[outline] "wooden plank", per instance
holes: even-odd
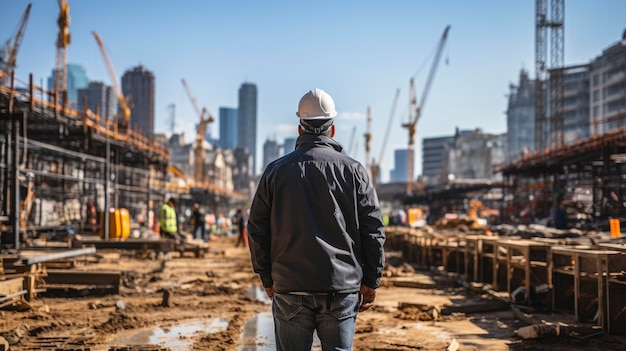
[[[81,248],[88,247],[94,247],[99,250],[104,249],[133,250],[142,251],[144,252],[150,250],[161,252],[166,252],[175,251],[175,241],[170,239],[144,240],[140,239],[114,240],[84,239],[74,239],[72,242],[72,246]]]
[[[441,310],[442,315],[449,315],[453,313],[466,313],[464,314],[490,312],[504,310],[508,310],[511,308],[510,304],[502,301],[496,300],[485,300],[483,301],[475,302],[471,303],[454,305],[450,305],[444,306]]]
[[[115,293],[119,293],[119,288],[121,284],[121,271],[77,271],[55,270],[47,270],[47,276],[43,278],[47,285],[79,285],[102,286],[112,287],[115,291]]]
[[[0,296],[8,296],[23,290],[23,279],[21,278],[15,278],[17,279],[13,279],[2,281],[0,281]]]

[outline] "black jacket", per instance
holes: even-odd
[[[250,211],[247,228],[253,269],[260,277],[264,287],[273,287],[279,292],[356,292],[362,283],[371,288],[378,288],[384,262],[384,227],[376,193],[363,166],[359,163],[341,152],[341,146],[328,136],[304,134],[297,139],[295,151],[269,164],[261,177]]]

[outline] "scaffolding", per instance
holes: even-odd
[[[167,190],[166,183],[169,148],[132,130],[124,134],[117,133],[111,122],[88,110],[78,111],[67,108],[58,102],[57,95],[34,85],[31,74],[29,83],[16,81],[12,76],[10,86],[0,88],[0,184],[2,188],[0,195],[0,216],[4,226],[1,244],[10,243],[16,248],[30,236],[52,228],[72,227],[81,230],[92,230],[87,222],[87,203],[93,202],[97,211],[107,213],[106,208],[126,208],[133,219],[145,222],[157,206],[164,201]]]

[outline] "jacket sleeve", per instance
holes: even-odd
[[[357,192],[358,208],[358,213],[360,225],[360,234],[362,246],[362,254],[363,276],[362,284],[375,289],[379,287],[385,260],[384,253],[385,231],[378,199],[376,192],[369,178],[367,173],[363,167],[359,167],[357,172],[358,182]]]
[[[265,289],[273,286],[273,280],[271,276],[271,234],[270,230],[271,200],[271,194],[268,188],[266,177],[264,174],[260,181],[252,203],[248,220],[247,227],[249,248],[251,255],[252,265],[254,272],[258,274]]]

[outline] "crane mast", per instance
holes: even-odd
[[[6,52],[7,56],[6,61],[5,74],[0,74],[0,84],[6,79],[10,79],[13,74],[14,70],[17,65],[17,55],[25,30],[26,25],[28,21],[29,16],[32,4],[29,3],[19,23],[17,31],[13,40],[13,44],[11,44],[11,39],[7,40],[6,45]]]
[[[214,118],[206,108],[200,110],[195,97],[192,93],[185,79],[181,79],[182,83],[189,98],[192,103],[194,109],[200,120],[197,128],[195,154],[195,160],[194,179],[197,184],[203,183],[204,155],[203,143],[206,133],[207,125],[213,122]]]
[[[70,10],[68,0],[58,0],[58,4],[60,12],[57,21],[58,31],[56,43],[56,48],[55,83],[54,89],[57,97],[61,95],[64,99],[63,103],[66,104],[67,94],[67,47],[70,43],[71,37],[69,30],[70,21],[69,10]]]
[[[415,96],[414,79],[410,80],[409,122],[401,126],[409,131],[408,151],[407,149],[408,159],[407,166],[408,166],[407,189],[407,194],[411,194],[413,190],[414,174],[414,137],[416,129],[416,124],[421,116],[421,111],[422,111],[431,86],[432,81],[440,60],[441,55],[446,42],[450,26],[448,25],[444,30],[443,34],[439,42],[436,54],[430,70],[419,102],[417,101]]]

